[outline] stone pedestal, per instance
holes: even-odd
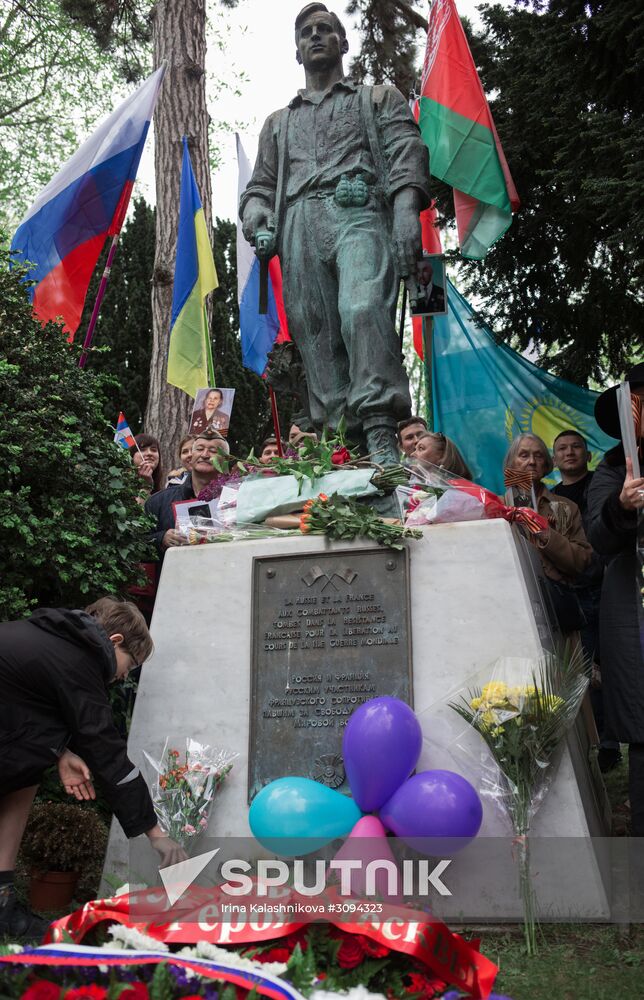
[[[290,537],[172,549],[166,554],[152,625],[156,653],[143,669],[128,746],[132,760],[141,765],[143,748],[159,756],[167,738],[181,742],[187,737],[236,750],[240,755],[216,802],[209,833],[213,837],[249,836],[247,796],[251,636],[251,582],[253,557],[325,552],[352,547],[317,537]],[[419,768],[447,767],[467,775],[467,749],[475,749],[478,738],[471,732],[454,741],[454,713],[444,707],[446,699],[472,676],[503,655],[537,657],[550,637],[524,543],[503,520],[436,525],[425,530],[423,539],[409,542],[414,706],[423,727],[425,741]],[[532,825],[539,868],[537,885],[542,913],[552,916],[607,919],[610,911],[589,835],[602,833],[598,810],[588,786],[585,760],[574,735],[551,788]],[[434,909],[450,920],[512,920],[521,914],[511,865],[502,886],[494,874],[495,863],[482,863],[482,858],[512,852],[510,830],[491,801],[485,800],[483,828],[476,853],[471,847],[452,864],[451,896]],[[105,872],[115,872],[127,879],[127,844],[117,823],[113,823]],[[371,545],[363,541],[353,544],[362,549]]]

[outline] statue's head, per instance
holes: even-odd
[[[296,59],[307,68],[322,67],[331,63],[341,62],[343,55],[349,50],[344,26],[336,14],[332,12],[322,3],[309,3],[300,11],[295,20]]]

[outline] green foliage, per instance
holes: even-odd
[[[82,607],[103,594],[122,592],[139,577],[138,564],[145,559],[147,548],[144,538],[150,522],[134,499],[140,486],[128,454],[113,444],[113,430],[104,419],[106,377],[78,367],[79,349],[68,345],[56,324],[43,327],[32,318],[30,305],[20,278],[26,273],[20,268],[8,271],[8,253],[0,249],[0,395],[6,412],[0,425],[0,548],[5,556],[0,591],[0,619],[21,617],[38,605]]]
[[[213,255],[220,285],[213,295],[212,345],[216,385],[236,388],[232,420],[228,438],[232,451],[238,454],[246,453],[272,431],[267,389],[263,380],[252,371],[242,366],[237,295],[236,226],[230,221],[216,218],[213,236]],[[288,434],[288,408],[280,405],[283,436]]]
[[[644,126],[644,82],[643,77],[644,21],[639,0],[608,4],[600,0],[516,0],[514,5],[489,4],[479,7],[484,29],[474,33],[465,18],[463,22],[522,205],[506,235],[491,249],[483,263],[459,261],[458,270],[467,292],[480,306],[480,316],[503,340],[524,351],[531,342],[549,371],[583,385],[591,379],[603,384],[607,375],[619,376],[637,356],[644,319]],[[404,0],[352,0],[347,11],[358,15],[363,47],[352,68],[359,78],[394,83],[406,94],[409,79],[421,79],[420,60],[413,71],[413,40],[423,46],[421,3]],[[443,223],[453,232],[454,218],[451,188],[433,178],[432,187]]]
[[[174,996],[174,980],[170,971],[166,964],[161,963],[155,968],[149,988],[149,994],[150,1000],[173,1000]]]
[[[644,320],[642,281],[644,274],[644,141],[641,54],[644,43],[644,18],[637,0],[611,4],[573,0],[551,0],[507,9],[497,5],[483,8],[484,31],[471,40],[486,92],[496,95],[490,105],[523,206],[508,232],[481,263],[460,266],[469,291],[483,300],[482,317],[508,338],[513,335],[523,350],[532,338],[549,370],[583,384],[590,377],[603,381],[602,364],[611,374],[620,375],[633,355]]]
[[[110,349],[92,353],[87,365],[95,372],[110,374],[115,378],[105,385],[106,404],[103,415],[112,423],[122,409],[134,433],[142,431],[149,390],[152,328],[151,286],[155,249],[155,212],[142,198],[135,201],[133,214],[129,217],[122,231],[94,336],[93,347]],[[78,336],[84,332],[88,325],[109,247],[108,241],[90,284]]]
[[[139,80],[149,69],[146,64],[151,34],[151,22],[154,15],[155,0],[60,0],[61,6],[70,19],[86,30],[100,50],[111,53],[118,58],[121,75],[128,81]],[[218,0],[223,8],[233,8],[237,6],[238,0]]]
[[[301,530],[305,533],[321,533],[332,539],[344,541],[360,538],[369,538],[384,546],[399,550],[403,548],[403,539],[423,537],[421,531],[385,523],[373,508],[350,497],[344,497],[334,493],[329,499],[321,493],[316,499],[307,501],[304,505],[304,512],[301,518]]]
[[[351,0],[346,7],[347,14],[357,17],[361,38],[361,51],[350,61],[350,74],[360,82],[386,83],[397,87],[406,96],[419,85],[418,59],[420,43],[424,40],[417,29],[426,30],[426,21],[423,15],[427,8],[425,3],[423,14],[414,9],[413,3],[402,0]]]
[[[123,229],[96,329],[88,368],[95,372],[116,376],[104,386],[105,403],[103,413],[107,420],[114,421],[119,411],[123,410],[134,433],[142,431],[149,390],[152,331],[151,288],[155,249],[155,212],[142,198],[134,202],[134,210]],[[271,431],[267,391],[263,380],[242,365],[237,294],[236,247],[236,226],[229,221],[217,219],[213,235],[213,251],[220,285],[213,296],[212,340],[217,385],[235,387],[236,394],[229,439],[232,450],[244,453]],[[108,250],[106,246],[92,279],[79,329],[83,331],[88,324]]]
[[[100,50],[118,55],[120,74],[129,82],[137,81],[150,70],[147,64],[148,48],[151,38],[151,27],[150,22],[153,5],[153,0],[60,0],[62,9],[72,21],[87,30]]]
[[[103,859],[106,850],[108,830],[95,811],[82,805],[58,802],[37,802],[32,807],[20,850],[22,861],[28,869],[44,872],[51,871],[83,872],[85,868]]]
[[[0,17],[0,212],[0,227],[13,229],[36,194],[79,144],[79,133],[88,133],[93,125],[114,103],[114,71],[112,63],[101,56],[92,40],[74,26],[64,13],[58,0],[40,0],[36,3],[26,3],[21,0],[4,0]]]

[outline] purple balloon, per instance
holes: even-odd
[[[389,799],[415,768],[422,748],[422,733],[420,725],[412,709],[405,703],[393,697],[380,697],[370,700],[357,708],[352,714],[346,726],[343,739],[343,754],[347,776],[353,797],[362,811],[367,813],[377,810]]]
[[[476,837],[482,822],[483,811],[479,797],[473,786],[462,775],[446,770],[430,770],[414,775],[398,789],[380,811],[380,819],[385,826],[417,851],[433,856],[453,854],[462,849]]]

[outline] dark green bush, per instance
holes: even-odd
[[[32,807],[20,850],[22,864],[30,871],[65,871],[82,873],[85,869],[102,861],[106,851],[108,830],[95,811],[87,806],[58,802],[37,802]]]
[[[104,593],[121,594],[139,577],[138,564],[149,555],[144,533],[151,523],[135,500],[140,481],[131,465],[130,454],[113,444],[113,430],[102,416],[109,377],[78,366],[79,346],[69,345],[56,324],[43,325],[33,319],[20,268],[9,270],[9,254],[0,244],[0,396],[2,411],[0,422],[0,544],[3,566],[0,576],[0,620],[22,617],[36,606],[83,607]],[[121,406],[127,412],[127,399]]]

